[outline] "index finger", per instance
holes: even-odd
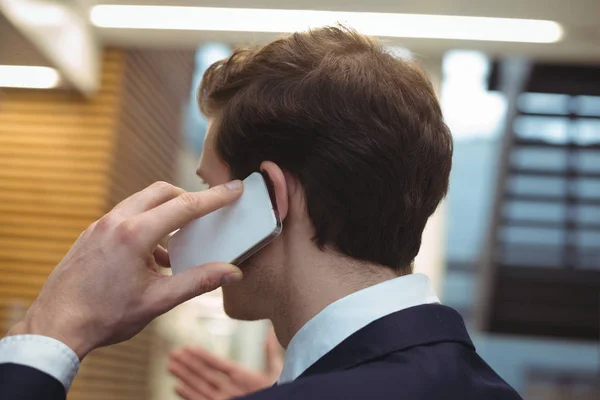
[[[201,217],[227,205],[238,199],[244,189],[241,181],[236,180],[226,184],[217,186],[201,192],[186,192],[154,208],[133,217],[127,223],[132,231],[136,233],[141,245],[154,249],[161,239],[170,233],[180,228],[193,220]]]

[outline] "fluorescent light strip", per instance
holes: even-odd
[[[519,19],[431,15],[361,12],[227,8],[164,6],[96,5],[91,9],[90,16],[91,22],[98,27],[111,28],[183,30],[285,33],[339,23],[343,23],[366,35],[392,37],[450,39],[516,42],[549,43],[559,41],[562,37],[563,31],[560,25],[554,21]]]
[[[60,81],[59,73],[54,68],[39,66],[26,66],[0,65],[0,87],[24,88],[41,89],[47,89],[56,87]]]

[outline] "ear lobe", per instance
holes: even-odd
[[[274,191],[279,215],[282,221],[286,218],[288,212],[289,202],[288,189],[285,175],[278,165],[269,161],[265,161],[261,163],[261,172],[266,173],[272,181]]]

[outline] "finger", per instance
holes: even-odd
[[[183,348],[183,354],[187,355],[190,359],[196,359],[198,363],[202,363],[208,368],[219,373],[223,376],[227,376],[230,380],[227,385],[222,388],[223,392],[231,397],[237,397],[263,388],[261,375],[249,369],[242,365],[218,356],[201,347],[194,347]],[[257,385],[257,379],[261,381]]]
[[[193,386],[187,383],[180,379],[176,392],[182,397],[187,400],[222,400],[226,397],[216,391],[205,382],[194,382]]]
[[[140,245],[154,248],[165,236],[188,223],[235,201],[241,194],[243,190],[243,185],[241,181],[234,181],[224,185],[220,185],[201,192],[186,192],[141,214],[135,216],[127,222],[127,230],[136,233],[136,240]]]
[[[136,215],[153,208],[186,192],[182,189],[165,182],[157,182],[134,194],[121,202],[112,209],[121,215],[126,218]]]
[[[166,312],[178,305],[202,294],[214,290],[222,285],[233,283],[242,279],[242,273],[240,269],[230,264],[220,263],[212,263],[190,269],[175,275],[167,276],[162,276],[157,280],[148,288],[147,292],[150,299],[150,303],[155,305],[154,309],[161,314]]]
[[[187,354],[203,363],[214,370],[218,371],[224,374],[229,375],[235,370],[238,365],[224,358],[218,356],[201,347],[186,347],[183,351]]]
[[[211,385],[201,379],[184,364],[173,358],[169,366],[169,372],[180,380],[179,387],[185,387],[189,397],[185,398],[200,399],[216,399],[220,397],[219,391]]]
[[[183,384],[180,384],[175,391],[182,399],[187,400],[220,400],[218,397],[208,396],[195,391],[195,390],[188,386]]]
[[[212,386],[217,392],[223,392],[228,384],[232,384],[220,372],[211,368],[204,363],[203,363],[201,359],[195,358],[187,353],[181,352],[183,353],[175,353],[172,355],[172,359],[175,365],[179,365],[187,370],[195,377],[196,383],[201,382],[205,382]]]
[[[162,267],[166,268],[170,268],[171,267],[170,262],[169,255],[166,249],[159,245],[155,250],[153,254],[155,259],[156,263]]]

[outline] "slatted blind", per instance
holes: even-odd
[[[12,90],[0,92],[0,328],[3,334],[22,316],[52,269],[61,259],[82,230],[124,198],[157,180],[173,181],[176,173],[175,162],[181,143],[181,109],[189,92],[193,67],[193,52],[128,50],[105,50],[101,90],[90,99],[71,92]],[[70,400],[119,399],[146,399],[148,395],[148,377],[153,331],[149,328],[133,339],[120,345],[94,351],[84,361],[69,395]]]

